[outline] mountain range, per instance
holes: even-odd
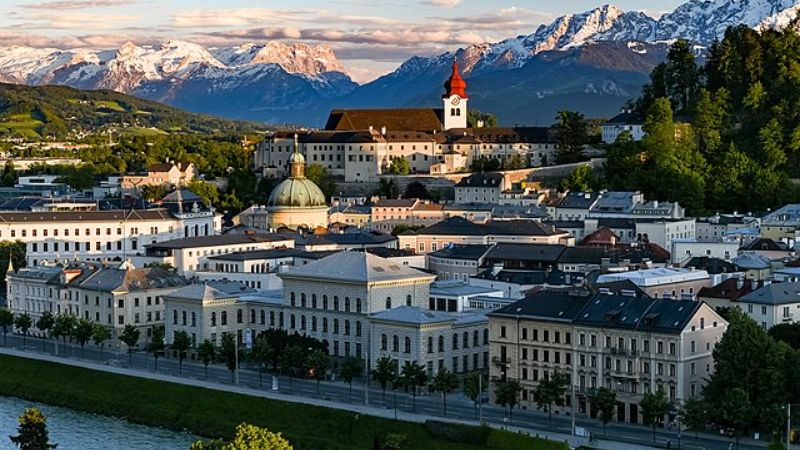
[[[493,43],[473,45],[437,55],[411,57],[394,71],[362,86],[352,81],[329,45],[275,42],[216,48],[176,40],[153,46],[139,46],[130,42],[115,50],[37,48],[14,46],[0,49],[0,82],[36,85],[59,84],[84,89],[111,89],[198,112],[274,123],[296,123],[321,126],[329,109],[344,107],[396,107],[439,106],[440,93],[453,61],[458,61],[468,85],[471,107],[495,113],[501,124],[549,124],[559,109],[576,109],[593,118],[613,115],[626,100],[637,95],[652,68],[665,59],[669,43],[682,37],[695,43],[699,54],[731,26],[743,24],[755,28],[786,28],[800,13],[800,0],[691,0],[657,19],[637,11],[626,11],[609,4],[578,14],[568,14],[537,28],[534,32]]]

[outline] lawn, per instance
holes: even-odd
[[[98,109],[104,109],[115,112],[124,112],[126,111],[118,102],[114,101],[95,101],[94,104]]]
[[[0,394],[100,414],[120,417],[134,422],[177,430],[185,430],[201,436],[229,438],[237,424],[246,422],[281,432],[290,440],[296,449],[359,450],[372,448],[375,439],[390,433],[402,433],[408,437],[405,449],[432,450],[524,449],[537,450],[564,450],[566,445],[492,429],[457,425],[408,423],[367,416],[358,417],[351,412],[279,401],[115,374],[52,363],[0,355]]]
[[[142,136],[146,137],[151,136],[155,136],[169,134],[162,130],[149,128],[137,127],[129,127],[127,128],[118,128],[114,130],[121,135],[133,137]]]
[[[43,122],[34,118],[29,114],[18,114],[9,116],[4,120],[0,121],[0,130],[4,130],[10,133],[16,133],[22,136],[30,138],[35,138],[40,137],[37,129],[43,125]]]

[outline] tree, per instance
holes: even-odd
[[[670,407],[669,401],[662,387],[659,386],[658,390],[654,393],[650,392],[645,393],[639,404],[641,413],[645,423],[651,425],[653,434],[653,441],[655,444],[656,438],[656,427],[657,425],[669,411]]]
[[[50,331],[53,329],[55,322],[54,316],[49,311],[45,311],[47,312],[42,313],[41,317],[37,320],[36,325],[37,329],[38,329],[46,334],[42,340],[42,350],[45,351],[45,346],[46,338],[49,339],[50,335]]]
[[[23,350],[25,347],[25,341],[29,330],[32,325],[32,320],[30,316],[26,313],[22,313],[15,318],[14,323],[15,327],[22,333],[23,337]]]
[[[591,392],[588,397],[592,410],[597,412],[598,416],[603,424],[604,436],[606,433],[606,425],[613,417],[616,404],[616,392],[607,388],[598,388]]]
[[[468,111],[467,116],[467,126],[471,128],[478,128],[481,121],[483,127],[489,127],[489,128],[497,126],[497,119],[495,114],[481,112],[480,110],[472,108]]]
[[[173,337],[173,341],[171,345],[172,350],[176,352],[178,356],[179,362],[179,375],[182,375],[182,363],[186,358],[188,349],[192,346],[191,338],[188,333],[184,330],[180,330],[175,333]]]
[[[188,187],[190,191],[200,197],[205,204],[210,205],[215,205],[219,203],[219,190],[214,184],[199,180],[193,180]]]
[[[396,183],[393,179],[385,178],[380,178],[379,183],[379,188],[374,194],[381,197],[390,198],[397,198],[399,195],[399,189]]]
[[[401,370],[399,378],[400,383],[407,389],[410,389],[412,394],[412,411],[416,411],[416,397],[418,392],[418,388],[423,387],[428,381],[428,372],[422,365],[408,361],[406,361]]]
[[[216,348],[213,342],[209,339],[205,339],[198,347],[197,352],[198,357],[203,361],[204,366],[205,378],[208,379],[208,367],[211,362],[216,358]]]
[[[500,169],[502,164],[499,158],[489,158],[484,155],[482,155],[477,158],[473,159],[471,163],[471,170],[474,172],[487,172],[496,171]]]
[[[91,336],[94,344],[100,347],[101,354],[101,358],[103,357],[103,353],[105,342],[111,339],[111,333],[110,329],[103,325],[99,323],[94,323],[92,327],[92,331]]]
[[[458,386],[458,379],[456,375],[446,369],[442,369],[437,373],[432,382],[432,387],[434,391],[441,392],[443,403],[443,412],[446,417],[447,414],[447,394],[455,390]]]
[[[2,327],[4,342],[3,346],[7,346],[7,335],[9,328],[13,326],[14,322],[14,316],[12,312],[7,308],[0,308],[0,327]]]
[[[391,163],[387,169],[386,173],[393,175],[399,175],[403,176],[408,175],[411,171],[410,164],[407,159],[401,156],[396,157],[392,157]]]
[[[382,390],[383,401],[385,404],[386,398],[385,400],[386,389],[389,383],[395,379],[397,375],[396,365],[394,361],[389,357],[384,356],[377,360],[375,369],[372,370],[372,379],[378,382]]]
[[[363,361],[359,358],[354,356],[346,356],[342,361],[339,370],[339,375],[343,382],[349,383],[349,397],[351,397],[352,391],[352,381],[358,376],[363,373],[364,367]]]
[[[721,403],[721,410],[719,413],[719,424],[733,430],[737,445],[742,434],[749,430],[753,421],[753,416],[756,410],[749,399],[746,391],[740,388],[733,388]]]
[[[200,441],[195,442],[190,448],[190,450],[292,450],[292,445],[278,433],[271,432],[265,428],[261,428],[250,424],[243,423],[237,426],[233,440],[227,443],[220,440],[216,440],[208,442]]]
[[[252,350],[249,355],[251,360],[257,364],[259,369],[259,388],[262,384],[262,375],[266,365],[273,351],[272,345],[264,334],[256,337]]]
[[[129,367],[133,366],[132,365],[132,355],[139,340],[140,336],[140,330],[131,324],[127,324],[122,331],[119,336],[119,340],[124,343],[127,347],[127,351],[129,356]]]
[[[80,318],[76,323],[73,334],[76,340],[81,347],[81,355],[83,358],[84,354],[85,344],[91,339],[94,331],[94,324],[89,320],[84,318]]]
[[[600,187],[600,183],[590,166],[586,165],[575,168],[568,176],[561,179],[558,186],[558,190],[562,192],[572,191],[579,192],[583,192],[591,190],[595,190]]]
[[[231,382],[234,382],[235,378],[235,372],[237,368],[237,343],[233,334],[229,333],[223,333],[222,335],[220,347],[218,351],[218,357],[227,367],[231,374]]]
[[[157,366],[158,362],[158,358],[163,354],[165,348],[164,333],[164,328],[156,326],[158,327],[153,327],[152,332],[151,342],[147,346],[147,351],[153,354],[154,360],[154,369],[157,373],[158,369]]]
[[[301,346],[295,345],[289,345],[279,356],[278,363],[282,371],[283,371],[289,374],[291,384],[294,377],[303,373],[305,362],[305,355]]]
[[[478,416],[478,403],[481,399],[482,391],[486,389],[488,386],[487,380],[485,376],[479,372],[474,371],[467,374],[464,380],[463,392],[469,399],[473,401],[474,407],[474,414]]]
[[[771,328],[768,331],[769,336],[775,340],[787,343],[791,347],[796,350],[800,349],[800,322],[792,322],[788,323],[780,323],[775,325]]]
[[[495,391],[495,402],[502,407],[508,407],[510,420],[513,424],[513,409],[519,402],[519,395],[522,390],[522,388],[519,382],[515,380],[510,380],[498,385]]]
[[[309,373],[311,378],[316,380],[317,393],[319,396],[320,384],[321,380],[325,377],[328,368],[330,364],[330,360],[327,353],[323,350],[314,350],[308,357],[306,363],[309,369]]]
[[[569,375],[557,369],[548,376],[539,381],[534,391],[534,395],[538,408],[544,410],[548,413],[549,421],[552,422],[552,410],[554,406],[563,406],[565,403],[565,397],[569,383]]]
[[[325,195],[327,200],[336,194],[337,186],[333,176],[330,174],[325,166],[318,164],[311,164],[306,170],[305,174],[307,178],[315,183]]]
[[[682,406],[679,413],[682,423],[690,430],[695,431],[695,438],[698,439],[698,432],[704,430],[709,421],[708,406],[703,398],[704,397],[696,396],[686,400]]]
[[[61,338],[64,345],[65,355],[66,353],[66,338],[73,336],[73,335],[77,320],[74,316],[67,314],[60,314],[56,316],[52,334],[56,339]]]
[[[693,46],[689,41],[683,39],[679,39],[671,46],[667,56],[667,60],[665,70],[665,80],[667,92],[674,109],[680,114],[689,114],[698,88],[698,72],[695,60]]]
[[[583,114],[573,111],[562,110],[557,113],[555,129],[558,131],[558,162],[561,164],[578,162],[583,158],[581,153],[585,145],[588,141],[588,123]]]
[[[413,181],[407,185],[406,189],[403,196],[406,198],[431,199],[431,195],[426,186],[422,183],[417,181]]]
[[[58,444],[51,444],[49,440],[49,434],[46,423],[46,417],[38,408],[27,408],[18,420],[18,435],[10,437],[11,441],[22,450],[42,450],[55,449]]]

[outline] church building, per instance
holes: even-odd
[[[469,169],[473,161],[480,158],[494,158],[504,161],[513,158],[524,167],[537,167],[555,164],[557,141],[554,130],[546,127],[485,127],[483,123],[468,124],[468,101],[467,84],[460,73],[458,64],[454,61],[451,74],[445,83],[440,108],[352,109],[334,109],[330,113],[324,129],[298,133],[299,149],[309,164],[321,164],[332,174],[343,176],[346,182],[374,182],[387,172],[394,158],[405,158],[409,163],[412,173],[440,175]],[[295,132],[277,131],[258,145],[255,157],[255,171],[262,176],[282,176],[286,173],[293,150]]]

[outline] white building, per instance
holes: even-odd
[[[764,328],[768,329],[780,323],[792,323],[800,320],[800,282],[786,282],[782,283],[770,283],[740,298],[735,305]]]
[[[671,257],[672,263],[681,263],[695,257],[706,257],[722,259],[726,261],[730,261],[738,255],[739,242],[735,240],[728,240],[720,238],[702,239],[695,238],[691,239],[672,239]]]
[[[474,173],[468,177],[462,179],[455,187],[455,202],[463,204],[476,203],[489,204],[499,204],[502,190],[503,190],[503,177],[501,174],[481,173]]]
[[[629,133],[633,141],[639,141],[644,137],[645,133],[643,128],[644,122],[641,116],[630,111],[626,110],[606,122],[601,126],[602,130],[602,139],[604,143],[609,144],[615,143],[621,134],[625,132]]]

